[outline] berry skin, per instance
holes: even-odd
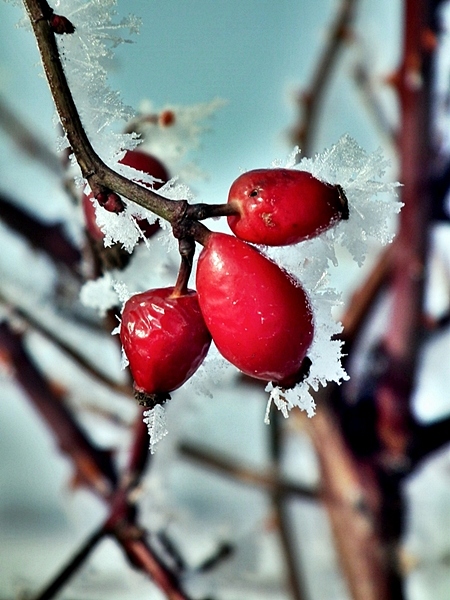
[[[348,218],[348,205],[344,192],[340,186],[322,182],[307,172],[291,169],[276,168],[254,170],[243,174],[234,181],[229,191],[228,202],[234,206],[238,214],[229,216],[228,223],[234,234],[241,239],[253,243],[274,246],[281,246],[294,244],[317,235],[333,226],[337,221]]]
[[[285,387],[290,387],[302,379],[302,363],[313,338],[313,317],[309,301],[302,287],[277,265],[260,253],[257,249],[234,237],[223,233],[212,233],[207,239],[198,261],[196,281],[200,306],[207,326],[218,349],[226,359],[247,375],[267,381],[274,381]]]
[[[166,182],[171,178],[164,165],[156,158],[148,154],[138,150],[131,150],[126,152],[123,158],[120,162],[135,169],[151,175],[161,181],[155,181],[152,189],[157,190]],[[87,231],[92,238],[97,241],[102,241],[104,237],[103,232],[97,224],[95,216],[95,209],[92,203],[93,193],[87,194],[83,194],[82,201],[82,207]],[[138,220],[138,224],[147,238],[151,237],[158,230],[159,225],[156,223],[150,225],[147,220]],[[107,198],[101,203],[101,198],[97,200],[105,209],[114,212],[121,212],[118,204]],[[146,182],[138,181],[142,185],[148,186]]]
[[[177,295],[173,287],[149,290],[135,295],[129,298],[123,309],[120,336],[135,384],[135,391],[149,395],[158,394],[165,395],[181,386],[190,378],[202,363],[209,349],[211,338],[203,319],[199,306],[197,293],[193,289]]]

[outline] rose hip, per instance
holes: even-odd
[[[178,388],[190,378],[202,363],[209,349],[211,338],[200,310],[197,293],[193,289],[177,295],[173,287],[150,290],[131,296],[125,304],[122,316],[120,336],[135,384],[136,391],[147,395],[158,394],[166,394]]]
[[[200,306],[207,326],[218,349],[226,359],[247,375],[263,380],[276,382],[286,387],[291,386],[302,378],[302,364],[313,338],[313,317],[309,301],[302,287],[287,273],[252,246],[230,235],[212,232],[207,239],[199,258],[196,281]]]
[[[230,189],[228,201],[236,209],[237,214],[228,217],[228,224],[235,235],[241,239],[258,244],[276,246],[290,245],[315,236],[333,226],[337,221],[348,218],[348,205],[346,197],[341,187],[323,182],[314,177],[308,172],[292,169],[275,168],[254,170],[243,174],[235,180]]]

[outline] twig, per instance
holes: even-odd
[[[53,432],[61,450],[71,458],[76,468],[77,477],[103,498],[108,498],[117,480],[117,474],[109,452],[100,449],[95,446],[77,424],[70,411],[43,377],[24,348],[21,334],[14,332],[6,321],[0,324],[0,346],[3,357],[9,364],[16,380],[26,393],[41,416]]]
[[[33,247],[43,251],[55,262],[63,264],[68,267],[73,274],[79,277],[79,272],[76,268],[80,266],[81,259],[81,255],[79,251],[66,237],[60,224],[56,224],[48,225],[43,223],[17,206],[13,202],[0,192],[0,219],[10,227],[15,230],[29,242]]]
[[[200,217],[195,215],[195,205],[190,207],[189,219],[187,219],[187,202],[171,200],[146,187],[129,180],[109,168],[99,157],[94,150],[85,132],[63,69],[54,33],[48,21],[48,3],[44,0],[24,0],[37,42],[45,72],[58,114],[62,126],[84,177],[88,182],[95,196],[102,192],[108,193],[112,191],[129,199],[149,210],[161,218],[180,227],[184,221],[187,235],[193,237],[197,242],[203,243],[207,228],[199,222]],[[202,220],[208,217],[206,205],[202,205]]]
[[[38,332],[54,345],[71,358],[73,362],[99,382],[112,391],[118,392],[132,397],[131,387],[127,384],[121,384],[112,380],[97,369],[84,357],[76,350],[62,339],[43,323],[39,321],[24,308],[11,304],[11,301],[0,291],[0,303],[7,307],[10,313],[21,318],[26,325]]]
[[[369,274],[353,293],[347,305],[341,320],[344,330],[342,336],[346,343],[345,352],[348,353],[353,342],[359,333],[365,321],[370,310],[374,304],[380,293],[388,284],[394,261],[397,245],[395,239],[394,242],[382,251],[376,261]]]
[[[42,143],[41,139],[28,127],[25,124],[6,103],[0,96],[0,126],[10,137],[19,149],[34,159],[39,161],[47,169],[60,178],[63,172],[62,166],[56,154],[50,151],[46,145]]]
[[[103,526],[93,532],[72,557],[50,584],[37,595],[32,600],[50,600],[67,584],[70,579],[77,571],[97,546],[100,541],[105,537],[106,533]]]
[[[248,485],[254,485],[262,487],[273,492],[276,488],[285,496],[290,495],[311,500],[318,500],[321,496],[321,492],[279,477],[272,470],[268,471],[259,471],[256,469],[237,464],[233,460],[223,456],[211,449],[201,448],[185,442],[180,444],[179,449],[181,456],[189,459],[214,469],[235,480]]]
[[[367,65],[361,61],[355,67],[353,73],[354,80],[361,93],[362,99],[368,110],[378,131],[391,146],[395,149],[398,141],[397,137],[397,133],[391,124],[375,92],[368,70]]]
[[[271,493],[272,505],[275,512],[280,542],[286,568],[286,576],[290,595],[293,600],[303,600],[306,596],[305,584],[300,574],[301,568],[300,558],[297,545],[293,535],[292,526],[292,521],[288,512],[287,499],[278,486],[275,486]],[[284,433],[281,413],[277,412],[271,418],[269,427],[270,439],[270,454],[275,475],[279,480],[281,477],[282,469],[281,465],[284,443]]]
[[[386,558],[384,554],[371,517],[372,511],[376,506],[378,498],[373,479],[369,478],[362,482],[354,460],[345,445],[341,435],[332,421],[325,406],[321,403],[321,409],[313,419],[308,419],[306,424],[317,454],[321,471],[321,482],[325,489],[324,502],[329,517],[337,552],[337,556],[342,568],[353,600],[376,600],[389,598],[385,564]],[[355,512],[355,503],[360,505],[361,511]],[[337,498],[338,502],[331,502],[329,498]]]
[[[310,156],[312,149],[312,144],[316,131],[318,119],[322,104],[332,72],[336,65],[344,43],[349,39],[349,33],[355,10],[357,0],[341,0],[337,15],[329,30],[327,43],[325,44],[308,88],[299,95],[297,102],[299,109],[298,123],[291,129],[291,141],[300,148],[303,156]]]

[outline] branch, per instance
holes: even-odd
[[[386,557],[371,516],[377,502],[377,491],[372,478],[361,482],[361,474],[344,443],[341,435],[332,421],[326,407],[324,405],[313,419],[304,419],[316,451],[320,466],[322,483],[325,491],[324,502],[330,521],[336,546],[337,555],[350,590],[352,600],[378,600],[392,597],[388,594],[388,583],[385,566]],[[355,512],[355,505],[359,505],[360,509]],[[337,502],[329,501],[335,497]]]
[[[94,490],[101,497],[106,498],[110,495],[117,480],[117,475],[109,452],[100,449],[93,444],[77,424],[70,411],[43,377],[24,348],[22,335],[13,331],[6,321],[0,324],[0,347],[2,356],[12,368],[15,379],[24,390],[41,416],[53,432],[60,449],[74,461],[77,478]]]
[[[70,357],[78,366],[109,389],[132,397],[130,385],[117,383],[109,378],[96,368],[84,357],[76,350],[74,349],[57,335],[43,323],[39,321],[25,309],[17,306],[12,306],[9,300],[3,294],[0,289],[0,305],[4,305],[13,314],[23,320],[26,326],[33,328]]]
[[[151,211],[161,218],[179,226],[189,215],[189,222],[185,224],[187,235],[204,244],[205,236],[209,230],[197,220],[210,217],[205,205],[201,205],[202,216],[198,218],[194,204],[187,215],[187,201],[176,201],[163,197],[152,190],[127,179],[110,168],[101,160],[94,150],[85,132],[63,69],[54,33],[49,22],[49,8],[46,0],[24,0],[39,49],[44,69],[60,120],[83,176],[88,182],[94,194],[112,191],[125,197]]]
[[[0,96],[0,126],[10,137],[21,151],[33,158],[37,160],[50,171],[57,176],[60,177],[63,171],[62,166],[56,155],[52,152],[47,147],[34,132],[32,132],[7,104]]]
[[[350,25],[353,19],[357,0],[342,0],[335,20],[329,30],[327,42],[318,61],[309,87],[299,95],[297,102],[300,112],[298,122],[291,131],[291,141],[300,148],[303,156],[311,156],[312,142],[317,128],[319,115],[327,87],[332,73],[337,63],[342,46],[349,38]]]
[[[278,476],[271,471],[262,471],[239,464],[236,464],[233,460],[223,456],[213,450],[202,448],[185,442],[180,444],[179,449],[182,456],[198,463],[216,470],[233,479],[248,485],[255,485],[266,489],[271,492],[278,490],[280,494],[296,496],[300,498],[311,500],[317,500],[321,498],[321,492],[285,479]]]
[[[81,255],[79,251],[68,239],[64,233],[63,227],[59,224],[47,225],[22,209],[0,192],[0,219],[26,239],[33,247],[41,250],[54,261],[63,264],[69,268],[71,272],[79,277],[79,273],[77,270],[81,261]]]

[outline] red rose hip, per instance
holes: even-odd
[[[124,306],[120,331],[120,336],[124,351],[128,359],[137,392],[149,395],[158,394],[165,395],[178,388],[190,378],[202,363],[208,351],[211,339],[200,310],[197,293],[193,289],[177,295],[173,287],[148,290],[130,297]]]
[[[309,301],[302,287],[277,265],[248,244],[230,235],[212,232],[207,239],[199,258],[196,280],[200,306],[207,326],[218,349],[226,359],[247,375],[263,380],[276,382],[286,387],[291,386],[301,379],[302,363],[313,339],[313,317]]]
[[[252,243],[275,246],[290,245],[315,236],[333,226],[337,221],[348,218],[348,203],[342,187],[322,182],[307,172],[293,169],[276,168],[254,170],[243,174],[235,180],[230,189],[228,201],[236,210],[237,214],[228,217],[228,223],[235,236]]]

